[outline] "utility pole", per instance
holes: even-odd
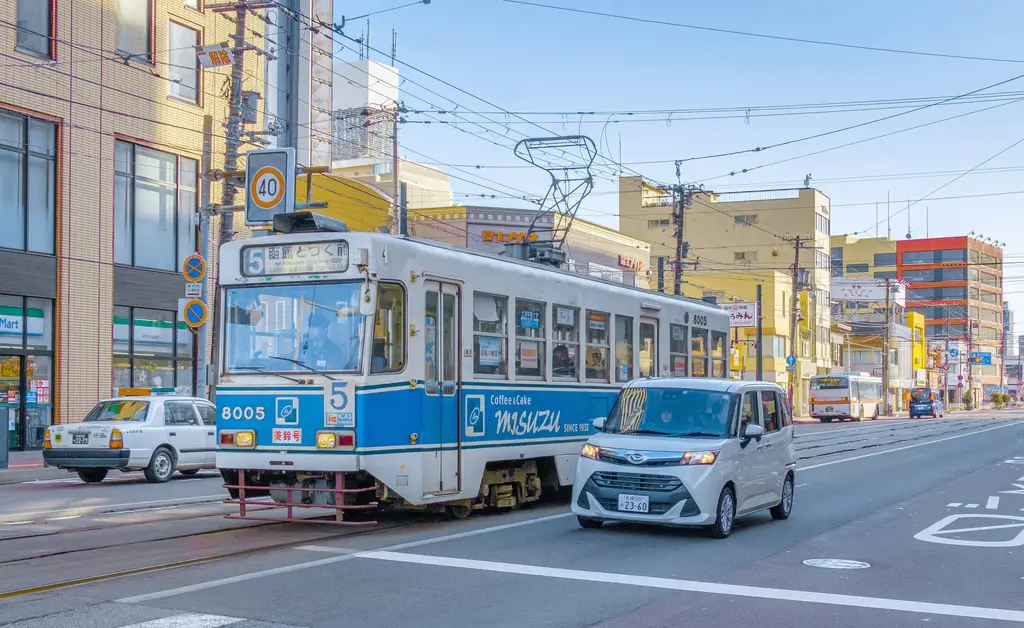
[[[393,178],[393,202],[394,228],[391,232],[404,235],[400,224],[402,219],[400,215],[402,211],[402,202],[407,203],[409,199],[402,199],[400,202],[400,191],[401,193],[399,174],[400,162],[398,150],[399,146],[398,134],[399,124],[399,106],[396,101],[393,120],[392,137],[393,163],[392,162]]]
[[[790,351],[789,355],[796,359],[797,353],[797,337],[799,310],[799,301],[798,297],[799,289],[800,251],[804,243],[801,236],[797,236],[792,238],[784,238],[785,241],[793,242],[794,246],[794,262],[791,268],[792,280],[791,309],[790,334]],[[788,392],[791,406],[794,398],[794,385],[796,377],[795,369],[788,378],[789,382],[789,387]]]
[[[210,227],[211,213],[204,210],[210,206],[212,181],[205,176],[212,170],[213,118],[209,115],[205,115],[203,123],[203,139],[202,172],[203,178],[200,196],[200,205],[203,209],[199,214],[199,253],[204,260],[210,260]],[[206,394],[208,379],[207,343],[209,323],[199,327],[197,334],[197,354],[196,358],[197,386],[197,396],[208,398]],[[201,297],[209,312],[211,311],[210,286],[214,283],[212,278],[208,276],[201,282],[202,290]]]
[[[755,381],[763,381],[763,320],[762,297],[762,286],[760,282],[756,284],[756,290],[755,297],[757,313],[756,326],[756,358]]]
[[[890,324],[891,292],[890,294],[890,279],[885,279],[885,305],[882,340],[882,380],[883,402],[883,416],[890,416],[889,389],[889,346]]]
[[[682,273],[683,261],[688,253],[688,246],[684,239],[684,229],[685,211],[688,206],[688,198],[687,189],[680,184],[673,187],[675,199],[675,209],[673,217],[675,244],[675,252],[673,266],[674,279],[673,294],[677,296],[682,295]]]

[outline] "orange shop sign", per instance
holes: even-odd
[[[482,238],[484,242],[519,243],[526,241],[537,241],[539,236],[535,233],[532,233],[528,236],[526,232],[504,232],[492,230],[482,230]]]
[[[622,255],[618,255],[618,263],[620,266],[634,270],[642,270],[643,266],[643,260]]]

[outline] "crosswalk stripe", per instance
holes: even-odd
[[[242,618],[195,613],[186,613],[143,622],[121,627],[122,628],[217,628],[244,621]]]

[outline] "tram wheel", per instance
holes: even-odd
[[[471,507],[467,505],[448,505],[448,512],[453,518],[461,520],[468,518],[472,511]]]

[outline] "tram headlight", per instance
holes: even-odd
[[[336,433],[330,432],[317,432],[317,447],[321,449],[331,449],[337,447],[338,438]]]
[[[234,433],[234,446],[241,448],[254,448],[256,443],[255,432],[250,430],[242,430]]]
[[[600,454],[600,448],[587,442],[583,447],[580,454],[582,456],[594,460],[599,460]]]

